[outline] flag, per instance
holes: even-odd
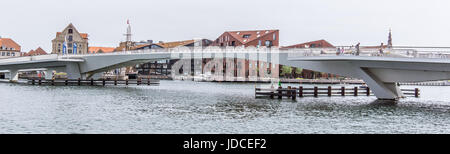
[[[67,46],[66,41],[67,43],[67,37],[65,37],[65,39],[63,43],[63,49],[62,53],[63,55],[66,54]]]
[[[73,54],[77,54],[77,44],[75,43],[73,43]]]

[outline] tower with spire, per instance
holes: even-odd
[[[126,45],[125,50],[128,50],[126,51],[130,50],[133,45],[131,35],[132,37],[131,30],[131,26],[129,20],[127,20],[127,25],[128,25],[127,29],[127,33],[123,35],[127,36],[126,37]]]
[[[393,44],[392,43],[392,32],[390,28],[389,30],[388,43],[388,45],[387,43],[388,48],[392,48]]]

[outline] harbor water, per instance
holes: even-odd
[[[225,83],[178,81],[161,81],[159,86],[99,86],[95,87],[85,86],[35,86],[20,84],[0,83],[0,133],[97,133],[135,133],[142,134],[205,133],[222,134],[247,133],[251,134],[258,133],[266,134],[293,133],[388,133],[450,133],[450,86],[400,86],[404,88],[421,88],[421,98],[406,98],[396,102],[388,101],[379,101],[373,96],[320,97],[316,98],[311,97],[299,98],[295,101],[288,99],[255,99],[255,83]],[[302,85],[306,87],[316,85]],[[290,84],[295,87],[299,84]]]

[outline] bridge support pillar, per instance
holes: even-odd
[[[82,74],[81,76],[79,65],[76,63],[68,63],[67,65],[66,63],[66,68],[65,72],[67,73],[67,78],[70,79],[76,79],[80,78],[85,79],[87,78],[82,78]]]
[[[57,73],[55,69],[46,69],[48,70],[44,71],[45,73],[45,77],[44,75],[45,80],[52,80],[54,75],[56,74],[54,73]]]
[[[396,100],[404,96],[397,84],[393,82],[391,83],[384,82],[378,78],[375,74],[368,69],[366,68],[360,68],[359,70],[360,75],[362,78],[371,89],[374,93],[378,99],[387,100]]]
[[[19,71],[17,70],[10,70],[10,79],[9,77],[10,81],[11,82],[17,82],[19,78]]]

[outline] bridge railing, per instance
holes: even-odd
[[[127,51],[123,51],[108,53],[84,54],[73,54],[59,55],[55,54],[38,56],[18,57],[4,59],[0,59],[0,64],[19,62],[33,61],[51,59],[81,59],[87,56],[123,55],[134,54],[163,53],[215,53],[227,53],[231,52],[240,53],[261,53],[265,52],[274,54],[279,53],[288,53],[290,57],[307,56],[360,56],[383,57],[392,57],[415,58],[427,58],[450,59],[450,47],[401,47],[403,46],[388,48],[383,48],[380,52],[380,48],[368,47],[362,47],[358,51],[355,47],[347,46],[342,46],[334,48],[283,48],[273,47],[269,48],[265,47],[220,47],[216,46],[200,47],[186,47],[182,47],[163,49],[147,49]]]
[[[358,52],[356,48],[351,46],[341,46],[334,48],[283,48],[273,47],[269,48],[265,47],[220,47],[216,46],[200,47],[184,47],[154,49],[146,49],[126,51],[122,51],[107,53],[84,54],[70,55],[72,54],[61,55],[57,58],[65,59],[70,58],[81,58],[87,56],[94,56],[117,55],[139,54],[158,53],[206,53],[226,53],[230,52],[243,53],[258,53],[262,52],[279,53],[288,53],[293,56],[360,56],[383,57],[393,57],[416,58],[450,58],[450,47],[400,47],[384,48],[380,52],[380,48],[372,47],[361,47]]]

